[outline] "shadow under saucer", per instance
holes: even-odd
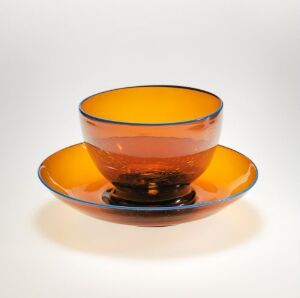
[[[40,234],[52,241],[68,248],[88,254],[112,256],[124,258],[142,258],[146,259],[179,258],[204,255],[214,253],[235,247],[249,240],[259,233],[262,227],[262,219],[257,209],[251,204],[243,200],[235,203],[213,216],[197,221],[179,225],[159,228],[127,226],[100,221],[84,215],[58,201],[51,201],[38,210],[34,217],[34,224]]]

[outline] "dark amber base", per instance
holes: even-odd
[[[183,174],[178,172],[160,171],[149,171],[151,172],[122,174],[118,177],[117,182],[113,182],[114,188],[107,190],[102,197],[102,200],[108,204],[126,206],[178,206],[192,204],[194,201],[195,193],[190,185],[186,182],[188,178]]]
[[[177,206],[190,205],[195,202],[195,191],[190,187],[188,186],[189,192],[181,196],[169,199],[161,200],[155,200],[155,196],[149,199],[148,195],[144,200],[134,200],[130,198],[130,193],[125,193],[116,188],[111,188],[105,191],[102,196],[102,201],[108,204],[120,206],[144,207],[145,206],[159,207],[168,206]],[[187,190],[187,188],[184,189]]]

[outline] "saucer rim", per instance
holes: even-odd
[[[147,207],[139,206],[124,206],[112,205],[87,201],[59,192],[49,185],[47,183],[43,178],[41,174],[41,169],[44,164],[46,160],[62,151],[73,147],[85,145],[84,141],[76,144],[65,147],[55,152],[44,159],[38,168],[38,178],[46,188],[58,195],[76,202],[88,205],[96,206],[98,207],[112,209],[128,210],[135,211],[156,211],[190,209],[208,206],[228,201],[243,195],[253,187],[256,183],[259,175],[257,166],[250,158],[243,154],[238,151],[223,145],[217,145],[217,147],[221,147],[226,149],[237,153],[249,160],[254,167],[255,168],[256,176],[250,185],[243,190],[235,194],[221,199],[210,201],[198,202],[190,205],[176,206],[167,206],[155,207],[151,206]]]
[[[168,126],[193,123],[204,120],[215,116],[221,113],[224,105],[223,100],[218,96],[208,91],[197,88],[187,86],[175,85],[169,85],[152,84],[148,85],[142,85],[130,86],[118,88],[111,89],[96,93],[82,100],[79,104],[79,112],[86,117],[96,121],[122,125],[141,126]],[[113,120],[105,118],[93,116],[93,115],[88,113],[83,110],[82,106],[84,102],[97,95],[102,94],[109,92],[114,91],[125,89],[136,88],[144,88],[146,87],[161,87],[174,88],[191,90],[199,92],[208,94],[213,96],[219,100],[219,106],[215,111],[204,116],[188,120],[171,122],[156,122],[152,123],[146,122],[130,122]]]

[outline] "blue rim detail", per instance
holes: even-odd
[[[228,149],[241,155],[250,160],[254,167],[256,172],[256,177],[252,183],[246,188],[242,191],[236,194],[218,200],[203,202],[196,203],[191,205],[181,206],[159,207],[141,207],[123,206],[111,205],[86,201],[67,195],[56,190],[47,184],[45,180],[41,177],[41,168],[45,160],[58,153],[63,150],[80,145],[85,143],[78,143],[73,145],[72,145],[59,150],[48,157],[41,163],[38,169],[38,176],[43,185],[51,191],[59,195],[71,200],[84,204],[96,206],[104,208],[112,209],[116,209],[136,211],[160,211],[169,210],[167,211],[173,210],[190,209],[194,208],[207,206],[224,202],[232,199],[242,195],[252,188],[256,183],[258,179],[258,171],[257,167],[252,160],[243,154],[235,150],[228,147],[221,145],[217,145],[219,146]]]
[[[133,86],[113,89],[97,93],[90,96],[81,101],[79,105],[79,109],[80,113],[89,118],[98,121],[110,123],[115,124],[125,125],[144,126],[156,126],[177,125],[182,124],[191,123],[204,120],[208,118],[213,117],[219,113],[220,113],[223,108],[223,101],[219,97],[214,94],[207,91],[191,87],[187,87],[178,85],[142,85],[138,86]],[[102,94],[109,92],[114,91],[125,89],[136,88],[145,88],[148,87],[159,87],[174,88],[192,90],[211,95],[218,99],[220,103],[220,105],[217,110],[205,116],[190,120],[175,122],[154,123],[134,122],[127,122],[112,120],[104,118],[96,117],[86,112],[82,109],[82,105],[84,102],[97,95]]]

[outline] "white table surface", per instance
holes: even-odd
[[[299,127],[299,74],[299,2],[294,1],[88,1],[1,1],[0,33],[1,171],[0,242],[0,298],[135,297],[231,297],[282,297],[299,298]],[[225,102],[223,131],[220,143],[231,147],[247,155],[257,163],[260,173],[258,184],[241,200],[216,215],[200,221],[167,228],[139,228],[102,222],[79,213],[53,198],[37,179],[37,167],[44,158],[59,149],[82,140],[78,118],[77,106],[80,100],[96,92],[118,87],[144,84],[174,84],[198,87],[218,94]]]

